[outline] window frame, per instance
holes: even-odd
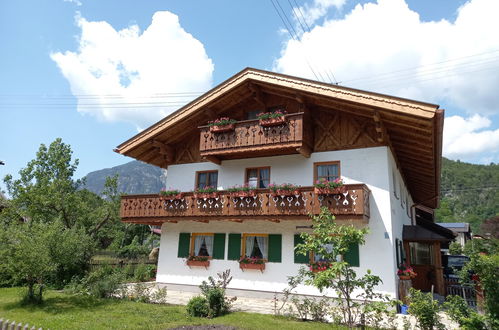
[[[240,258],[244,258],[242,257],[245,256],[246,246],[246,238],[249,236],[262,237],[266,237],[267,239],[267,257],[269,252],[268,249],[269,248],[268,243],[268,238],[269,234],[257,233],[242,233],[241,236],[241,249]],[[263,262],[268,262],[268,258],[263,258],[261,260],[265,261]]]
[[[268,169],[269,171],[269,186],[271,182],[271,167],[269,166],[262,166],[260,167],[251,167],[245,168],[245,178],[244,183],[247,185],[249,185],[249,181],[247,180],[249,179],[248,175],[248,171],[251,170],[257,170],[257,177],[259,182],[260,174],[260,170],[263,169]],[[259,188],[257,184],[256,190],[257,189],[266,189],[264,188]]]
[[[202,171],[196,171],[195,176],[195,185],[194,189],[198,189],[199,187],[199,175],[205,173],[207,174],[212,173],[217,173],[217,183],[215,187],[213,188],[218,188],[218,170],[204,170]],[[207,181],[209,177],[209,175],[208,174],[207,177]]]
[[[314,168],[313,169],[314,173],[313,178],[313,184],[315,184],[317,182],[318,178],[318,166],[325,165],[337,165],[338,169],[338,178],[341,178],[341,163],[338,159],[338,161],[332,161],[318,162],[314,162],[313,164]]]
[[[189,256],[195,256],[194,252],[194,248],[195,244],[194,244],[196,235],[197,236],[212,236],[214,241],[214,234],[216,233],[191,233],[190,242],[189,252]],[[210,256],[206,257],[210,260],[212,259],[213,251],[212,251]],[[214,246],[213,247],[214,249]]]

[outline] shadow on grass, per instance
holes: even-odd
[[[104,306],[111,306],[120,303],[120,301],[112,299],[100,299],[88,296],[68,295],[52,297],[45,298],[41,304],[24,304],[19,301],[6,304],[3,307],[4,310],[23,310],[31,312],[37,311],[41,311],[52,314],[57,314],[72,313],[79,310],[87,311],[100,308]]]

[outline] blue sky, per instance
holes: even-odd
[[[131,161],[111,151],[117,145],[191,99],[248,66],[312,78],[322,72],[322,80],[333,80],[332,76],[343,85],[412,98],[439,104],[446,110],[444,156],[476,163],[499,162],[499,156],[499,55],[499,23],[495,16],[499,9],[497,0],[454,1],[446,0],[395,0],[361,1],[346,0],[272,1],[132,1],[116,0],[100,1],[36,0],[28,1],[0,0],[0,121],[1,125],[0,158],[7,164],[0,167],[0,178],[8,173],[15,174],[35,155],[40,143],[48,144],[58,137],[69,143],[80,163],[77,175]],[[297,35],[292,41],[274,7],[280,5]]]

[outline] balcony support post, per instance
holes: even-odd
[[[203,159],[204,159],[218,165],[221,165],[221,160],[215,156],[204,156]]]

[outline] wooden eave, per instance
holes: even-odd
[[[386,136],[382,143],[390,148],[398,166],[415,202],[433,208],[438,207],[442,145],[443,113],[437,105],[339,86],[251,68],[246,68],[152,126],[119,145],[115,150],[118,153],[161,167],[166,168],[171,161],[166,152],[159,153],[159,148],[154,145],[160,143],[168,146],[179,142],[197,130],[197,123],[205,122],[216,118],[217,114],[252,96],[255,88],[263,92],[297,100],[306,103],[312,114],[317,110],[340,111],[359,117],[372,119],[376,117],[383,127],[383,132]]]

